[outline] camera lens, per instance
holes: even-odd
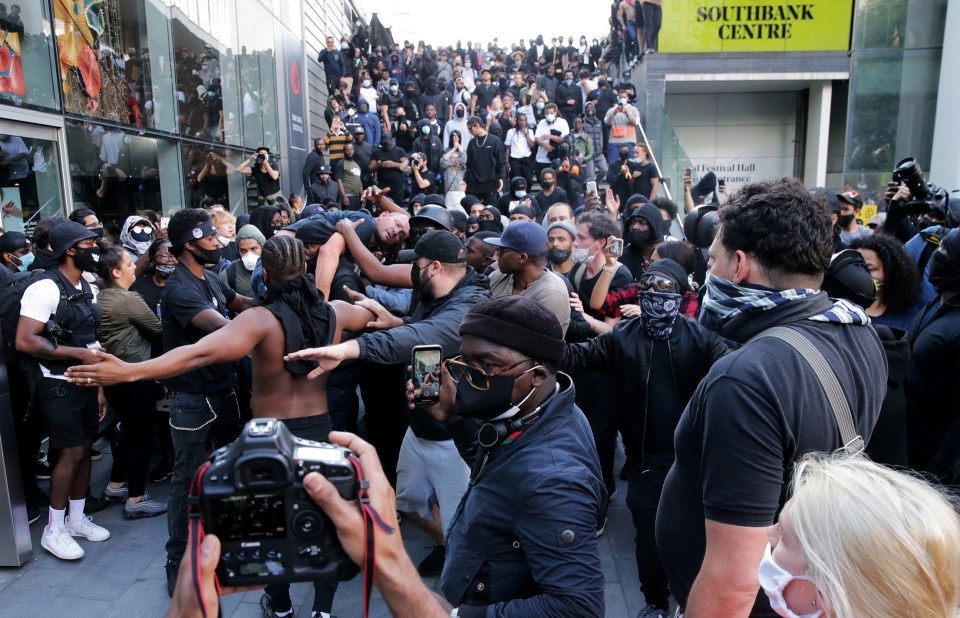
[[[306,539],[315,538],[321,534],[324,528],[324,523],[322,518],[318,512],[310,510],[303,510],[295,515],[292,521],[292,527],[294,532],[298,537]]]

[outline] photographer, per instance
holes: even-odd
[[[257,186],[259,198],[258,202],[261,206],[265,203],[272,204],[278,200],[285,201],[279,181],[280,173],[271,166],[270,159],[270,149],[264,146],[257,148],[256,152],[237,166],[236,171],[244,175],[251,175]]]
[[[384,473],[374,447],[353,434],[332,431],[329,435],[330,442],[350,449],[359,459],[369,482],[370,503],[386,524],[396,531],[389,535],[374,525],[374,585],[381,592],[393,615],[399,618],[449,618],[451,610],[449,604],[444,602],[423,583],[404,548],[397,517],[394,492]],[[220,542],[215,535],[205,535],[198,553],[191,548],[190,556],[198,555],[201,561],[197,569],[205,607],[201,609],[192,577],[191,561],[183,561],[176,590],[167,614],[168,618],[219,618],[219,596],[248,590],[224,588],[218,592],[214,571],[220,559]],[[325,511],[336,527],[341,544],[352,560],[359,565],[363,563],[366,541],[363,517],[356,503],[343,500],[335,486],[320,474],[310,473],[303,478],[304,488],[313,501]]]
[[[434,176],[428,168],[427,162],[423,154],[419,153],[414,153],[410,158],[410,162],[411,174],[414,186],[413,188],[420,193],[427,194],[433,194],[437,193],[437,188],[434,180]]]

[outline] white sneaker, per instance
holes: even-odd
[[[42,533],[41,546],[57,557],[63,560],[75,560],[84,556],[84,551],[72,537],[65,527],[59,527],[52,529],[47,525]]]
[[[88,540],[97,542],[106,540],[110,537],[110,533],[104,528],[93,523],[92,517],[88,516],[76,524],[67,519],[65,527],[68,533],[72,536],[78,536],[86,538]]]

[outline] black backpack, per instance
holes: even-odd
[[[3,340],[5,358],[9,367],[20,360],[21,356],[16,349],[16,336],[20,313],[21,300],[24,293],[29,286],[45,278],[51,278],[50,273],[39,269],[33,271],[13,273],[0,283],[0,330]],[[62,313],[66,305],[67,296],[58,282],[61,297],[53,321],[60,322],[62,318]]]

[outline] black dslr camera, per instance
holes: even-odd
[[[907,185],[913,198],[903,205],[909,214],[925,214],[930,213],[933,205],[933,193],[924,178],[922,169],[914,157],[908,157],[898,162],[892,173],[892,178],[894,182]]]
[[[221,559],[216,570],[221,584],[229,586],[259,585],[314,580],[342,581],[353,577],[359,570],[342,549],[333,524],[305,492],[302,481],[307,473],[315,471],[326,477],[346,500],[356,499],[358,487],[355,469],[348,459],[350,450],[335,445],[298,439],[279,420],[262,418],[250,421],[235,442],[214,452],[201,480],[200,508],[205,532],[216,534],[221,542]]]
[[[266,161],[268,156],[264,153],[257,153],[256,155],[256,159],[258,163],[262,163]]]

